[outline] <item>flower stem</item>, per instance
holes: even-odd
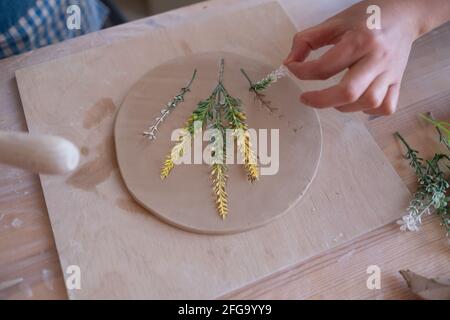
[[[411,152],[412,150],[412,149],[400,133],[398,131],[394,133],[394,137],[395,135],[404,145],[407,149],[408,152]]]
[[[248,75],[242,67],[240,70],[241,72],[247,80],[248,81],[250,85],[250,89],[248,90],[253,91],[254,91],[254,84]]]
[[[220,62],[219,73],[218,81],[221,86],[223,82],[224,69],[224,66],[225,62],[223,58],[222,58]]]
[[[194,69],[194,71],[190,81],[188,83],[183,89],[182,87],[182,90],[188,92],[186,91],[190,91],[190,88],[193,82],[194,81],[197,74],[197,69]]]
[[[177,106],[180,102],[184,101],[184,97],[186,93],[190,92],[190,88],[195,78],[197,73],[197,69],[194,69],[193,75],[188,83],[185,87],[181,88],[180,92],[161,110],[161,115],[156,118],[156,122],[147,129],[149,130],[143,132],[143,136],[151,140],[156,140],[156,134],[160,126],[170,114]]]

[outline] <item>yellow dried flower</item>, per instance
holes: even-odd
[[[168,177],[168,176],[174,167],[175,166],[175,162],[181,158],[184,155],[187,144],[190,143],[190,136],[189,132],[186,131],[179,139],[179,140],[176,145],[172,148],[170,153],[167,155],[162,168],[161,167],[160,176],[162,180],[163,180]]]
[[[228,213],[228,196],[226,190],[227,177],[226,172],[226,166],[222,164],[213,164],[211,167],[211,174],[213,182],[213,188],[216,198],[216,206],[219,214],[222,219],[225,219]]]
[[[259,179],[259,169],[257,165],[257,158],[254,150],[251,144],[250,135],[245,124],[244,126],[243,124],[242,129],[238,129],[234,131],[239,151],[240,151],[244,161],[244,167],[246,171],[248,180],[253,183]]]

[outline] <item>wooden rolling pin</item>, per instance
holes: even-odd
[[[74,144],[67,140],[60,137],[49,135],[38,135],[19,132],[8,132],[0,131],[0,163],[22,168],[33,172],[47,174],[64,174],[73,170],[78,166],[80,155],[78,148]]]

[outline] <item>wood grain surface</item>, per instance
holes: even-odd
[[[63,270],[77,264],[83,271],[84,289],[70,291],[71,298],[212,298],[268,275],[394,220],[398,219],[399,213],[408,203],[409,193],[364,126],[354,115],[347,115],[331,110],[321,113],[324,134],[323,156],[319,172],[306,197],[288,213],[265,227],[226,237],[203,237],[168,227],[150,215],[140,214],[136,216],[116,203],[120,200],[129,199],[130,206],[134,203],[125,190],[116,166],[112,136],[113,113],[103,113],[105,100],[118,106],[133,85],[149,70],[174,57],[213,50],[226,50],[242,55],[252,52],[256,59],[266,59],[272,65],[279,65],[290,45],[295,29],[277,2],[263,5],[167,29],[163,32],[156,30],[147,36],[87,51],[47,63],[18,70],[16,75],[30,133],[41,132],[60,135],[92,151],[82,161],[80,168],[69,177],[40,176]],[[260,21],[270,21],[273,26],[264,35],[260,35]],[[88,128],[84,125],[94,114],[97,121],[93,127]],[[281,152],[293,153],[294,149],[285,148]],[[243,26],[247,30],[244,35],[240,31]]]
[[[427,276],[449,273],[449,259],[448,244],[437,219],[431,218],[426,220],[422,230],[416,233],[400,233],[396,224],[392,223],[324,253],[230,294],[227,298],[356,298],[413,298],[397,273],[399,269],[408,268]],[[0,290],[0,298],[66,298],[62,274],[52,235],[45,205],[37,176],[15,169],[0,167],[0,282],[16,280],[16,285]],[[418,149],[429,153],[433,143],[423,136],[433,131],[422,123],[417,126],[416,113],[431,111],[437,116],[449,117],[450,94],[448,90],[450,82],[449,75],[450,25],[447,24],[417,41],[414,46],[403,84],[401,98],[401,108],[395,116],[367,121],[367,125],[376,140],[411,190],[415,188],[413,174],[408,168],[400,154],[399,145],[390,137],[397,128],[410,139],[416,140]],[[227,10],[239,10],[243,7],[265,1],[249,1],[223,0],[204,3],[103,31],[19,56],[0,61],[0,94],[2,101],[0,112],[0,128],[8,130],[27,130],[14,77],[16,69],[61,57],[93,47],[104,45],[143,34],[158,27],[168,27],[199,16],[208,17]],[[286,0],[281,2],[299,29],[313,25],[356,1],[296,1]],[[382,290],[368,290],[365,285],[367,278],[366,267],[377,263],[382,269]]]

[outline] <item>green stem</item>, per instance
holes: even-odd
[[[400,139],[400,140],[404,145],[407,149],[408,152],[411,152],[412,150],[412,149],[409,145],[401,135],[399,132],[395,132],[394,135],[395,136]]]
[[[419,116],[436,127],[441,129],[445,131],[446,133],[450,133],[449,129],[445,126],[449,126],[450,128],[450,124],[447,123],[442,121],[438,121],[434,119],[423,114],[419,114]]]
[[[399,138],[406,148],[407,149],[406,158],[410,160],[410,164],[414,169],[416,173],[416,174],[419,178],[423,178],[423,172],[424,168],[421,162],[421,159],[417,157],[417,151],[412,149],[406,141],[401,135],[399,132],[395,132],[394,135],[395,137]]]
[[[197,69],[194,69],[193,75],[192,76],[190,80],[187,85],[183,88],[181,89],[185,92],[190,91],[190,88],[197,74]]]
[[[449,150],[450,150],[450,124],[445,122],[440,122],[434,119],[430,113],[429,117],[423,114],[419,114],[419,116],[425,120],[433,125],[436,129],[438,133],[439,137],[439,141]],[[448,135],[445,138],[442,132],[443,131]]]
[[[222,58],[220,63],[219,74],[219,84],[221,85],[223,81],[224,67],[225,62],[223,58]]]
[[[254,89],[254,84],[248,75],[242,67],[240,70],[241,72],[247,80],[249,82],[250,86],[250,91],[254,90],[253,87]]]

